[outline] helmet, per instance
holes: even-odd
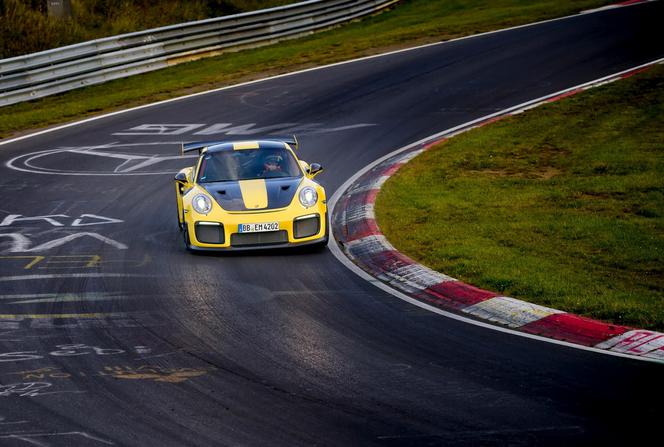
[[[282,162],[283,158],[279,155],[273,154],[274,155],[270,155],[266,156],[263,162],[265,164],[271,164],[278,165]]]

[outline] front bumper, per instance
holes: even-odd
[[[192,251],[199,252],[229,252],[258,250],[275,249],[281,249],[319,245],[325,245],[328,241],[328,237],[326,236],[322,238],[304,242],[263,245],[256,245],[236,247],[231,246],[223,248],[224,247],[202,247],[189,244],[187,248]]]
[[[188,240],[188,249],[196,251],[239,251],[272,248],[280,248],[301,246],[326,243],[328,239],[328,232],[327,211],[324,203],[306,210],[293,210],[288,208],[276,211],[257,213],[226,213],[222,216],[209,215],[205,216],[192,213],[185,217]],[[276,222],[280,225],[278,231],[252,233],[239,233],[240,224],[260,223]]]

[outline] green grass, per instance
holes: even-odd
[[[380,228],[398,249],[428,266],[472,284],[516,298],[607,321],[660,331],[664,329],[664,120],[664,66],[658,66],[631,78],[603,86],[454,137],[413,160],[389,180],[377,198],[376,212]]]
[[[393,10],[307,38],[285,42],[267,47],[239,52],[179,65],[143,75],[115,81],[25,103],[0,108],[0,137],[4,138],[37,128],[80,119],[92,115],[147,103],[266,76],[377,53],[402,47],[448,39],[570,14],[611,2],[604,0],[579,0],[575,1],[535,0],[406,0]]]

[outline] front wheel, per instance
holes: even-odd
[[[312,245],[312,250],[315,252],[321,252],[326,250],[328,243],[328,239],[327,234],[326,236],[322,241]]]
[[[192,251],[191,246],[188,230],[186,223],[183,226],[183,240],[186,251]]]

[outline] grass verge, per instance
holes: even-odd
[[[606,321],[664,331],[664,120],[664,66],[659,65],[634,77],[594,89],[463,134],[441,144],[411,161],[384,185],[377,199],[376,214],[381,230],[398,249],[427,266],[467,282],[509,296]]]
[[[276,74],[383,52],[392,49],[448,39],[567,15],[611,2],[604,0],[529,0],[406,0],[393,10],[338,28],[306,38],[183,64],[159,71],[93,86],[33,101],[0,108],[0,138],[5,138],[46,126],[77,120],[92,115],[130,107]]]

